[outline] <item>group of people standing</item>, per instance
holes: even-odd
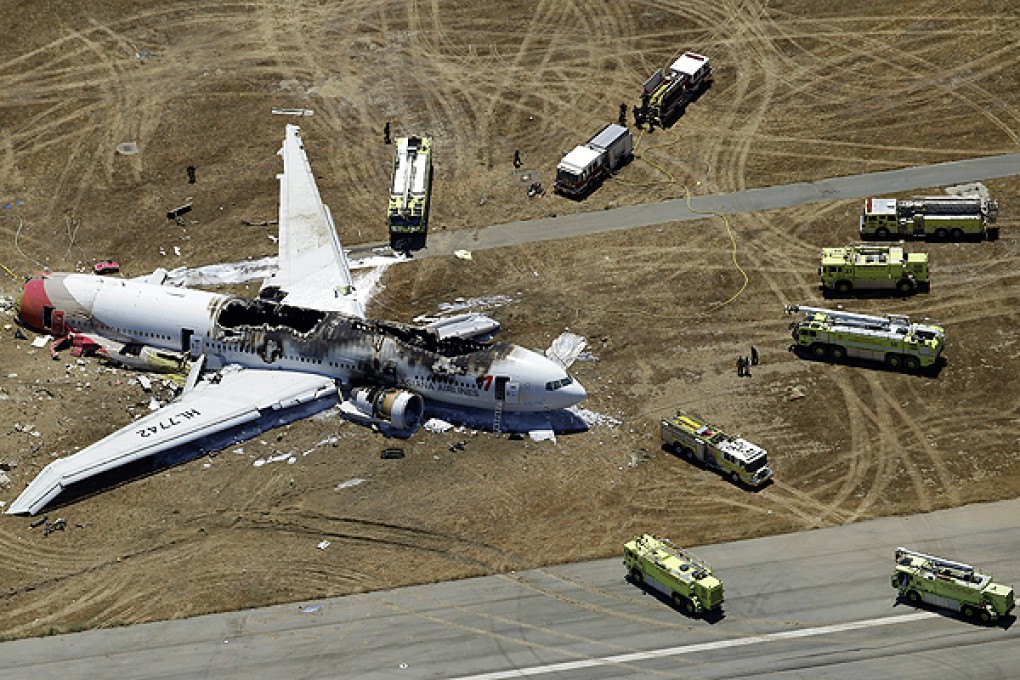
[[[757,349],[752,344],[750,351],[750,356],[740,356],[737,360],[737,373],[738,377],[750,377],[751,373],[750,368],[759,364],[759,357]]]

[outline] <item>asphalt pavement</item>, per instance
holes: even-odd
[[[805,532],[692,548],[725,583],[724,616],[711,620],[689,618],[664,601],[628,583],[619,558],[260,609],[0,644],[0,678],[67,679],[76,678],[470,678],[477,680],[525,677],[566,678],[918,678],[1014,678],[1020,665],[1020,632],[1011,617],[995,626],[980,625],[952,613],[898,603],[891,582],[894,548],[901,546],[970,563],[995,575],[997,583],[1020,584],[1020,499]]]
[[[891,195],[896,193],[929,189],[935,194],[942,187],[987,180],[1020,174],[1020,154],[1007,154],[807,182],[752,189],[725,194],[697,195],[696,186],[691,196],[649,204],[622,207],[483,227],[429,233],[427,249],[414,254],[416,258],[446,256],[457,250],[475,251],[681,221],[704,219],[716,213],[728,215],[793,207],[812,203]],[[384,243],[358,245],[350,249],[351,258],[361,258],[380,248],[388,249]]]

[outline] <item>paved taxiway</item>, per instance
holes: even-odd
[[[474,251],[659,224],[709,218],[714,213],[735,214],[793,207],[818,202],[891,195],[895,193],[981,181],[1020,174],[1020,154],[1007,154],[850,176],[746,190],[725,194],[691,196],[689,206],[686,198],[666,200],[659,203],[630,206],[471,229],[429,233],[427,249],[415,254],[416,258],[451,255],[455,250]],[[385,244],[367,244],[351,248],[351,257],[363,257]]]
[[[689,619],[664,602],[626,582],[619,558],[496,576],[175,621],[0,644],[0,678],[376,678],[682,678],[768,677],[773,678],[1013,678],[1020,663],[1020,629],[1009,620],[997,626],[982,626],[949,614],[897,604],[890,581],[894,548],[900,545],[965,561],[993,572],[998,581],[1020,585],[1020,499],[698,548],[694,551],[711,564],[726,586],[725,616],[715,621]]]

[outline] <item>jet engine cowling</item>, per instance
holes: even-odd
[[[365,419],[384,424],[395,429],[413,432],[421,425],[424,411],[424,402],[421,396],[412,392],[395,388],[376,387],[366,388],[351,389],[350,403]]]

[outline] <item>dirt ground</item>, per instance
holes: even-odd
[[[540,350],[565,329],[587,337],[591,354],[572,368],[591,395],[584,407],[620,421],[545,443],[470,432],[418,433],[404,443],[404,460],[379,459],[389,441],[329,413],[48,513],[69,523],[47,536],[27,518],[0,516],[0,634],[7,638],[182,617],[614,555],[634,532],[650,531],[695,545],[1016,496],[1020,488],[1020,348],[1017,338],[1020,179],[987,182],[1000,204],[1001,239],[990,243],[930,244],[932,292],[911,298],[848,301],[847,308],[932,317],[948,329],[947,366],[935,376],[915,376],[801,360],[790,354],[785,304],[822,302],[815,271],[820,247],[855,241],[859,201],[844,201],[476,253],[473,260],[421,259],[389,269],[369,314],[405,321],[459,298],[511,297],[491,311],[509,340]],[[24,277],[43,266],[68,271],[114,256],[130,277],[161,267],[194,266],[274,255],[273,228],[242,225],[276,218],[283,124],[298,121],[322,192],[348,245],[385,240],[384,210],[392,148],[383,144],[382,127],[389,120],[395,133],[430,133],[436,138],[434,228],[457,229],[642,202],[1018,151],[1020,126],[1020,23],[1014,3],[911,0],[896,3],[785,1],[470,2],[381,0],[193,3],[41,0],[10,10],[0,66],[0,264],[0,295],[12,299]],[[94,441],[145,412],[150,398],[131,374],[33,348],[6,324],[0,334],[0,467],[11,480],[0,495],[8,504],[45,464]],[[638,135],[636,160],[585,202],[525,195],[528,180],[550,185],[559,156],[616,118],[620,101],[635,104],[645,77],[687,48],[710,55],[717,82],[670,130]],[[742,490],[659,449],[657,422],[679,407],[694,409],[768,449],[778,481],[758,493]],[[734,361],[754,344],[763,358],[752,378],[737,378]],[[165,211],[189,201],[195,206],[182,226],[166,220]],[[270,114],[272,107],[311,108],[315,116],[294,120]],[[139,154],[115,153],[125,142],[136,142]],[[510,163],[517,148],[526,164],[518,173]],[[296,460],[254,464],[289,452]]]

